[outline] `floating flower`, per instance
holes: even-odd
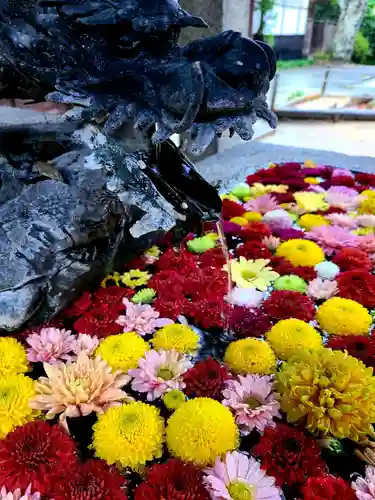
[[[313,302],[307,297],[298,292],[286,290],[277,290],[272,292],[268,299],[263,304],[263,309],[273,321],[277,321],[286,319],[293,318],[307,322],[307,323],[313,319],[315,315],[315,307]]]
[[[231,194],[237,198],[242,199],[251,195],[251,190],[250,186],[246,183],[238,183],[232,188],[231,193]]]
[[[169,452],[174,456],[185,462],[191,462],[200,466],[212,465],[217,457],[223,457],[226,452],[234,450],[237,446],[238,442],[238,432],[234,418],[229,409],[218,402],[209,398],[196,398],[188,401],[178,408],[169,419],[166,431],[166,439]]]
[[[163,395],[162,400],[164,404],[168,410],[173,411],[180,407],[185,401],[186,403],[186,398],[185,394],[181,391],[177,389],[172,389],[171,391],[167,392]]]
[[[22,344],[15,339],[11,337],[0,337],[0,377],[9,375],[14,374],[27,372],[29,368],[28,365],[26,352]]]
[[[146,285],[150,278],[151,278],[151,274],[148,273],[144,271],[142,271],[138,269],[133,269],[128,272],[124,273],[121,277],[121,282],[126,286],[130,288],[135,288]]]
[[[18,488],[12,492],[7,492],[6,488],[2,487],[0,491],[0,499],[3,500],[40,500],[41,497],[39,492],[33,493],[31,493],[31,487],[30,484],[23,495],[22,491]]]
[[[316,243],[301,239],[292,239],[281,244],[276,251],[276,256],[283,257],[295,266],[308,266],[313,267],[324,260],[324,252]]]
[[[66,361],[72,359],[72,353],[74,352],[76,344],[76,337],[68,330],[56,328],[42,328],[39,333],[33,333],[27,337],[26,342],[30,347],[27,354],[29,361],[36,362],[47,362],[51,364],[61,361]]]
[[[318,275],[318,278],[330,280],[333,280],[340,273],[340,269],[335,263],[328,261],[323,261],[315,266],[315,269]]]
[[[231,291],[226,297],[226,300],[229,304],[251,308],[257,308],[262,302],[264,298],[264,293],[259,291],[254,288],[242,288],[235,286]]]
[[[52,426],[40,420],[18,427],[4,439],[0,440],[0,484],[11,491],[17,488],[24,490],[31,486],[32,491],[37,491],[48,498],[56,478],[63,471],[67,476],[76,466],[76,447],[74,441],[56,425]]]
[[[193,329],[186,325],[182,324],[171,324],[162,328],[156,332],[151,342],[154,348],[158,350],[164,349],[165,350],[170,350],[174,349],[178,352],[188,354],[192,353],[198,349],[199,345],[199,336]]]
[[[244,212],[244,208],[240,204],[235,202],[232,200],[228,199],[224,199],[222,203],[222,216],[224,220],[228,221],[232,218],[238,216],[242,216]]]
[[[125,479],[114,467],[108,467],[103,461],[92,459],[80,465],[68,475],[64,475],[62,480],[55,481],[54,485],[53,496],[53,500],[128,500],[124,489]]]
[[[235,451],[231,453],[227,453],[223,462],[218,457],[213,468],[205,470],[206,475],[204,482],[213,500],[240,500],[244,499],[259,500],[282,500],[281,492],[275,485],[275,479],[267,475],[261,468],[261,464],[256,460],[241,453]]]
[[[325,193],[316,193],[308,191],[303,192],[298,192],[294,193],[294,197],[299,207],[303,209],[304,211],[309,212],[326,211],[330,205],[325,201]]]
[[[138,304],[148,304],[152,302],[156,295],[156,291],[152,288],[145,288],[143,289],[138,291],[131,299],[133,303]]]
[[[371,261],[365,252],[359,249],[350,247],[348,248],[344,248],[339,251],[335,255],[332,260],[342,271],[349,271],[358,269],[363,270],[369,271],[372,269],[373,265]]]
[[[320,215],[312,214],[305,214],[300,217],[298,221],[298,225],[307,231],[309,231],[313,228],[317,226],[329,225],[330,221],[325,217]]]
[[[352,356],[362,361],[367,366],[375,368],[375,337],[371,337],[358,335],[359,336],[336,336],[329,338],[327,346],[332,349],[342,351],[347,351]]]
[[[356,500],[356,496],[353,490],[348,483],[347,483],[341,478],[330,475],[324,475],[316,477],[311,477],[307,480],[306,485],[302,488],[303,500],[324,500],[329,499],[336,500],[334,499],[347,500]]]
[[[249,222],[258,222],[262,220],[262,214],[261,214],[258,212],[245,212],[243,215],[244,218]]]
[[[356,497],[359,500],[370,500],[375,499],[375,467],[367,466],[365,470],[365,478],[360,477],[355,480],[357,481],[352,482],[352,487],[355,491]]]
[[[236,373],[250,373],[262,375],[270,374],[274,372],[276,365],[276,356],[268,343],[259,339],[251,338],[246,338],[230,343],[225,353],[224,360],[225,362],[232,371]]]
[[[135,332],[142,336],[149,334],[154,333],[156,329],[173,323],[172,319],[160,318],[160,313],[148,304],[135,304],[124,298],[123,302],[126,307],[126,315],[119,316],[116,322],[124,328],[124,332]]]
[[[253,222],[248,224],[245,228],[241,229],[240,236],[244,241],[261,241],[265,237],[271,235],[271,232],[267,224],[260,222]]]
[[[35,419],[39,413],[35,411],[29,406],[29,401],[35,394],[35,388],[34,381],[27,377],[21,374],[12,374],[0,376],[0,440],[15,428]],[[0,484],[8,485],[0,481]],[[29,485],[27,484],[25,488]]]
[[[375,307],[375,276],[364,270],[353,270],[351,271],[347,271],[340,274],[337,279],[339,294],[341,297],[353,300],[361,304],[365,307],[371,309]]]
[[[155,245],[148,249],[144,252],[143,256],[145,260],[146,264],[151,265],[155,263],[158,259],[161,253],[161,251],[159,247]]]
[[[305,424],[307,429],[311,432],[325,436],[332,436],[340,439],[349,438],[356,442],[365,440],[368,435],[375,436],[372,425],[375,420],[375,381],[372,376],[373,368],[368,368],[360,361],[346,353],[327,349],[302,351],[282,365],[276,376],[276,387],[281,396],[281,407],[290,422]]]
[[[325,195],[326,200],[329,205],[335,207],[339,208],[346,211],[351,211],[356,210],[359,201],[358,194],[355,190],[342,186],[331,186],[327,191]]]
[[[320,449],[316,441],[299,430],[293,428],[283,424],[277,424],[275,428],[267,427],[253,451],[254,456],[261,458],[262,468],[270,475],[274,476],[276,480],[276,485],[280,487],[286,485],[291,486],[304,484],[307,478],[321,474],[326,471],[326,466],[320,454]]]
[[[129,375],[133,377],[131,386],[134,391],[142,393],[147,393],[147,400],[152,401],[160,397],[166,392],[172,389],[183,389],[185,385],[183,382],[183,375],[192,365],[188,358],[175,350],[167,351],[162,350],[158,351],[152,350],[145,353],[144,358],[140,359],[138,364],[139,368],[131,370],[129,370]]]
[[[262,291],[266,291],[271,284],[279,275],[269,267],[267,266],[270,261],[266,259],[251,260],[247,261],[244,257],[240,257],[239,260],[231,260],[229,264],[231,272],[232,279],[239,287],[246,288],[256,288]],[[228,272],[228,264],[227,264],[222,268]]]
[[[358,214],[370,214],[374,215],[375,213],[375,200],[374,191],[364,191],[366,192],[362,192],[360,197],[359,198]]]
[[[278,357],[283,360],[288,360],[288,359],[301,351],[317,349],[322,348],[322,339],[319,333],[310,325],[298,319],[291,318],[289,319],[282,320],[275,324],[266,335],[267,340]]]
[[[372,233],[367,235],[359,236],[357,238],[358,248],[363,251],[370,254],[375,252],[375,237]]]
[[[244,210],[248,211],[257,212],[264,214],[271,211],[278,209],[278,204],[275,198],[269,194],[264,194],[254,199],[250,200],[243,205]]]
[[[261,337],[265,332],[269,330],[272,325],[269,316],[259,309],[250,309],[242,307],[235,307],[230,315],[229,322],[229,329],[234,333],[236,337],[244,338],[251,337]]]
[[[281,276],[275,280],[274,285],[274,289],[280,291],[292,291],[301,293],[305,293],[307,288],[307,284],[305,280],[300,277],[296,275],[290,274],[292,275]]]
[[[237,225],[242,227],[247,226],[248,222],[248,220],[244,217],[232,217],[229,222]]]
[[[114,304],[98,304],[92,309],[88,311],[75,321],[74,325],[74,329],[79,332],[100,338],[104,338],[109,335],[113,335],[122,331],[121,327],[116,321],[122,308],[116,301]]]
[[[265,214],[263,218],[263,222],[269,226],[272,231],[276,230],[285,229],[290,229],[293,225],[293,221],[291,217],[287,211],[282,209],[273,210]]]
[[[269,250],[274,251],[277,249],[281,242],[280,238],[279,238],[275,236],[267,236],[263,238],[262,242]]]
[[[208,235],[192,239],[187,242],[187,247],[189,251],[193,253],[200,254],[205,252],[213,248],[215,248],[216,244],[216,242],[213,238]],[[245,222],[247,225],[247,222],[245,218]]]
[[[339,226],[343,228],[352,230],[357,228],[357,223],[355,219],[351,216],[346,214],[333,213],[328,215],[327,214],[326,218],[332,225]]]
[[[358,243],[358,237],[346,229],[338,226],[319,226],[313,228],[310,232],[306,233],[306,237],[314,241],[323,247],[325,251],[328,255],[332,255],[336,251],[342,248],[349,247],[355,247]],[[317,261],[314,265],[318,263]]]
[[[127,333],[111,336],[110,336],[103,340],[96,351],[96,355],[101,357],[113,370],[117,370],[126,373],[131,369],[137,368],[138,362],[150,348],[149,344],[146,342],[134,332],[129,332]]]
[[[210,357],[205,360],[199,361],[191,368],[184,375],[185,392],[189,398],[200,397],[209,397],[213,399],[221,399],[221,394],[226,382],[231,376],[228,371],[228,369],[217,361]]]
[[[375,215],[371,214],[363,214],[365,215],[360,215],[356,216],[355,221],[357,224],[359,226],[367,228],[371,228],[374,229],[375,227]]]
[[[97,456],[105,461],[110,465],[117,463],[123,468],[128,467],[137,470],[147,462],[162,456],[164,437],[164,421],[161,417],[159,411],[156,407],[140,402],[134,402],[111,408],[99,417],[98,421],[93,427],[94,432],[93,445]]]
[[[128,398],[127,394],[120,389],[129,382],[129,376],[117,372],[113,373],[107,363],[99,358],[90,359],[84,351],[78,357],[76,362],[69,362],[65,364],[50,365],[45,362],[44,367],[47,377],[41,377],[35,384],[36,396],[30,400],[30,407],[39,410],[47,411],[46,418],[51,419],[60,414],[59,421],[61,426],[69,433],[66,417],[76,417],[89,415],[91,412],[102,413],[113,405],[118,405],[123,400]]]
[[[337,281],[322,280],[321,278],[316,278],[309,283],[307,291],[307,294],[314,299],[319,300],[324,300],[329,299],[338,292]]]
[[[239,375],[236,380],[228,380],[223,391],[223,399],[222,404],[231,409],[234,414],[236,419],[236,423],[240,430],[242,435],[247,435],[254,429],[261,433],[268,426],[275,426],[274,418],[281,418],[281,414],[279,413],[280,405],[273,390],[273,378],[269,376],[248,375],[244,376]]]
[[[339,297],[333,297],[322,304],[317,310],[316,319],[323,330],[324,330],[331,335],[356,335],[367,334],[372,323],[371,315],[368,312],[361,304],[352,300]]]
[[[264,245],[260,241],[254,240],[256,241],[248,241],[244,244],[238,245],[235,251],[235,255],[238,259],[238,257],[243,257],[248,260],[255,259],[253,260],[260,259],[271,259],[272,255],[271,251]]]
[[[96,336],[92,336],[85,334],[79,334],[75,342],[74,347],[74,353],[78,356],[81,352],[85,352],[88,356],[91,356],[99,345],[99,340]]]
[[[169,459],[166,463],[160,464],[156,463],[148,470],[146,480],[137,487],[134,492],[134,500],[159,500],[163,499],[168,500],[209,500],[209,496],[203,484],[203,476],[202,471],[191,464],[184,463],[175,459]]]

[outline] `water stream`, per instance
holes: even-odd
[[[216,223],[216,227],[219,238],[219,242],[224,256],[226,260],[227,268],[227,276],[228,282],[227,289],[227,293],[230,297],[232,290],[232,275],[230,265],[230,256],[223,227],[221,220]],[[222,313],[223,317],[223,330],[225,334],[230,334],[230,319],[229,315],[225,314],[224,309]]]

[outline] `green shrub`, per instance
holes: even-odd
[[[368,39],[360,32],[358,32],[356,36],[354,47],[353,56],[353,61],[357,62],[362,64],[365,63],[367,58],[370,54],[370,44]]]
[[[332,55],[330,52],[318,51],[314,53],[312,57],[313,57],[314,62],[319,63],[332,61]]]

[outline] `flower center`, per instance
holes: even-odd
[[[244,269],[242,272],[242,275],[245,280],[249,281],[257,277],[257,274],[254,272],[253,271]]]
[[[167,367],[161,367],[158,371],[157,376],[165,381],[173,379],[174,375],[171,369]]]
[[[230,495],[233,500],[255,500],[255,490],[254,486],[247,484],[237,480],[230,482],[227,488]]]
[[[262,402],[257,399],[257,398],[250,396],[245,401],[245,402],[251,409],[255,409],[261,406],[262,406]]]

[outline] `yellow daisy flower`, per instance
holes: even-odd
[[[231,272],[232,279],[239,287],[246,288],[256,288],[262,291],[266,291],[273,281],[279,277],[279,274],[272,270],[272,268],[267,266],[270,261],[267,259],[247,260],[246,258],[241,256],[238,260],[231,260],[229,264]],[[223,269],[228,272],[228,264],[224,264]]]

